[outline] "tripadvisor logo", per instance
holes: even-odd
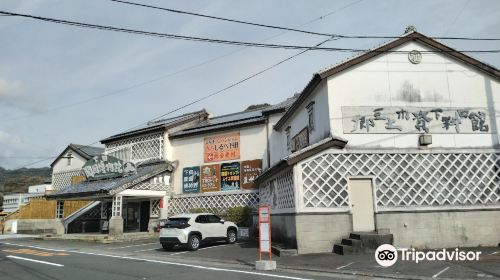
[[[384,244],[379,246],[375,252],[375,259],[380,266],[387,267],[392,266],[397,262],[398,258],[402,261],[408,261],[418,263],[422,261],[478,261],[481,253],[480,251],[464,251],[457,248],[453,250],[443,249],[439,250],[421,251],[414,249],[401,248],[397,249],[393,246],[389,244]]]

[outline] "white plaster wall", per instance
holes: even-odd
[[[72,150],[70,149],[66,149],[64,153],[63,152],[62,157],[66,157],[67,153],[70,151],[72,152],[72,156],[71,165],[67,164],[68,159],[66,158],[60,158],[54,163],[53,168],[52,172],[55,173],[67,171],[72,170],[79,169],[84,165],[87,160]]]
[[[271,150],[271,162],[275,163],[284,157],[291,153],[291,151],[287,150],[286,141],[286,128],[290,125],[290,133],[292,138],[308,125],[308,114],[306,106],[312,101],[315,101],[314,108],[315,128],[309,133],[309,143],[313,144],[329,136],[330,134],[330,123],[327,121],[329,117],[328,94],[327,82],[321,82],[314,91],[299,107],[284,125],[280,131],[276,131],[277,135],[273,137],[273,142],[278,139],[278,144],[272,143],[273,147],[279,146],[280,148]]]
[[[500,85],[499,81],[462,63],[438,53],[422,53],[422,62],[418,64],[409,63],[406,53],[388,53],[364,62],[360,65],[328,78],[329,110],[332,134],[348,139],[348,146],[355,147],[383,147],[387,148],[418,147],[418,134],[344,134],[341,106],[399,106],[452,108],[457,107],[491,107],[495,111],[499,109],[496,103],[500,97]],[[490,147],[498,144],[498,134],[489,134],[478,133],[474,134],[432,134],[433,144],[429,147]],[[422,102],[412,102],[401,100],[400,93],[405,83],[411,85],[415,90],[420,92]],[[398,51],[409,51],[413,50],[426,51],[430,49],[419,44],[412,42],[394,49]],[[495,127],[490,127],[490,131],[499,131]],[[497,116],[496,123],[500,121]]]
[[[284,131],[276,131],[273,127],[282,116],[284,114],[277,114],[269,116],[269,122],[268,129],[270,150],[269,148],[270,156],[270,166],[274,165],[281,159],[287,155],[287,150],[286,137]]]
[[[174,192],[179,194],[182,193],[182,171],[184,167],[200,166],[210,164],[219,164],[225,162],[242,161],[246,160],[261,159],[263,160],[263,166],[266,166],[266,148],[267,150],[266,128],[265,124],[260,124],[260,125],[245,127],[238,129],[234,129],[212,133],[174,139],[170,139],[172,151],[172,158],[179,161],[179,165],[175,171],[173,177],[173,188]],[[240,132],[240,159],[238,159],[227,161],[204,163],[204,138],[210,136],[221,135],[235,132]]]

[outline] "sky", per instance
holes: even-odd
[[[70,143],[87,145],[138,125],[243,79],[299,52],[295,50],[268,49],[186,41],[82,28],[10,16],[0,16],[0,166],[8,169],[49,166],[53,159]],[[419,32],[431,37],[451,37],[500,38],[500,0],[455,0],[447,1],[425,0],[271,0],[239,1],[229,0],[151,1],[129,0],[156,6],[264,24],[296,28],[331,34],[401,36],[408,25],[414,25]],[[2,11],[171,34],[263,43],[312,46],[326,39],[322,36],[305,34],[238,24],[122,4],[105,0],[2,0],[0,6]],[[170,116],[204,108],[215,116],[243,110],[252,104],[277,103],[301,91],[315,72],[346,59],[354,54],[341,52],[309,51],[227,91],[181,110]],[[384,42],[388,39],[339,39],[322,45],[328,47],[369,49]],[[500,49],[500,42],[439,40],[458,50]],[[469,55],[500,69],[500,53],[484,53]]]

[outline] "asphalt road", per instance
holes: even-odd
[[[271,272],[259,272],[254,269],[255,261],[258,257],[257,244],[251,243],[241,243],[229,245],[224,243],[205,245],[198,251],[191,252],[180,246],[168,251],[162,249],[157,239],[108,244],[63,240],[37,240],[29,237],[13,239],[9,236],[0,236],[0,280],[9,279],[68,279],[73,280],[108,279],[223,279],[298,279],[381,279],[372,276],[379,275],[402,279],[410,278],[415,279],[500,279],[500,247],[468,248],[472,251],[481,250],[483,255],[480,261],[470,262],[422,262],[417,264],[409,262],[399,262],[388,269],[377,265],[372,253],[341,256],[330,253],[303,255],[287,257],[272,257],[278,264],[278,270]]]
[[[143,280],[150,279],[205,279],[210,280],[233,279],[344,279],[354,277],[332,277],[318,273],[307,273],[303,274],[280,271],[268,272],[259,272],[248,267],[224,264],[218,265],[196,261],[187,262],[181,259],[177,260],[174,254],[186,251],[164,252],[155,257],[142,255],[143,250],[160,251],[158,243],[142,243],[130,245],[124,244],[88,244],[81,242],[43,242],[44,247],[40,246],[40,242],[29,239],[0,240],[0,280],[56,279],[87,280],[139,279]]]

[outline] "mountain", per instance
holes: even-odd
[[[25,168],[10,170],[0,167],[0,193],[6,194],[9,193],[20,193],[27,192],[29,186],[41,184],[51,179],[51,168],[47,167],[41,168]]]

